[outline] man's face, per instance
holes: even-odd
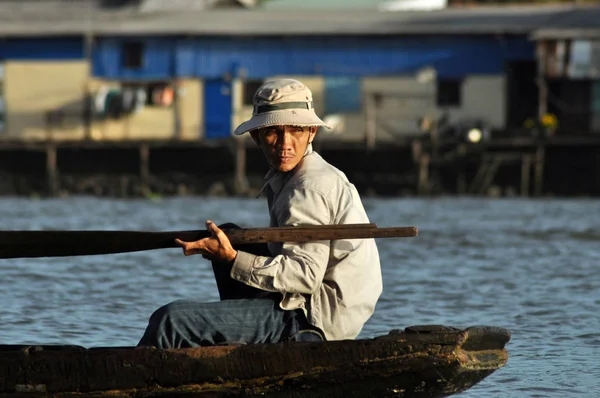
[[[272,167],[282,172],[288,172],[294,169],[302,160],[308,145],[313,139],[316,132],[316,127],[305,127],[287,126],[278,126],[266,127],[252,132],[252,136],[261,149],[267,160]]]

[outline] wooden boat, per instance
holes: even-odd
[[[466,390],[504,365],[509,357],[504,346],[510,339],[510,332],[503,328],[480,326],[463,329],[435,325],[431,326],[414,326],[371,339],[319,342],[293,342],[272,344],[234,345],[165,350],[129,347],[84,348],[79,346],[21,345],[0,345],[0,396],[113,397],[117,396],[280,397],[442,397]],[[64,256],[119,253],[177,247],[173,239],[192,240],[211,235],[206,231],[143,232],[137,231],[0,231],[0,258]],[[284,227],[225,231],[231,242],[240,244],[274,242],[397,237],[413,237],[417,235],[417,227],[379,228],[373,224]]]
[[[78,397],[134,396],[265,397],[443,397],[466,390],[504,365],[509,357],[504,345],[510,340],[510,331],[497,327],[477,326],[464,329],[433,325],[410,327],[371,339],[322,342],[297,342],[249,345],[233,345],[167,350],[128,347],[86,348],[79,346],[41,346],[7,345],[0,346],[1,396],[45,396]]]

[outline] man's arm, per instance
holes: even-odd
[[[312,294],[318,290],[323,280],[329,259],[330,249],[330,241],[315,241],[302,243],[287,242],[282,244],[281,252],[273,257],[256,256],[239,250],[231,272],[232,278],[259,289],[270,291],[293,293]],[[279,214],[275,214],[279,226],[296,225],[325,225],[331,223],[331,210],[324,195],[316,190],[312,189],[296,190],[289,200],[289,206]]]

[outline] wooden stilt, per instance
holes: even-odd
[[[460,195],[465,195],[467,187],[466,180],[465,168],[466,156],[467,149],[465,144],[459,144],[457,148],[457,160],[458,164],[457,181],[456,192]]]
[[[411,149],[413,162],[418,163],[421,157],[422,151],[422,144],[421,140],[417,139],[414,139],[411,143]]]
[[[485,194],[486,192],[493,182],[497,171],[501,165],[504,159],[504,155],[495,154],[488,157],[483,157],[478,170],[468,190],[469,193],[476,194]]]
[[[419,171],[417,192],[419,195],[428,194],[429,192],[429,178],[430,154],[422,154],[420,158],[419,165]]]
[[[147,196],[151,193],[149,183],[150,175],[149,164],[150,152],[148,144],[141,144],[139,148],[140,168],[141,195]]]
[[[531,167],[531,155],[527,154],[522,155],[521,166],[521,196],[525,197],[529,196],[530,179]]]
[[[535,161],[535,196],[541,196],[543,192],[544,165],[545,163],[545,148],[543,144],[539,144],[536,150]]]
[[[122,175],[119,180],[118,195],[123,198],[129,197],[128,196],[128,192],[129,180],[128,176],[124,175]]]
[[[468,193],[474,194],[478,192],[478,187],[482,182],[489,168],[490,164],[485,156],[484,156],[480,162],[480,163],[475,176],[468,189]]]
[[[487,194],[489,191],[489,189],[494,181],[495,176],[498,169],[502,163],[504,159],[502,155],[495,155],[483,179],[479,192],[481,194]]]
[[[46,162],[47,172],[48,190],[48,194],[53,197],[58,196],[59,188],[58,176],[57,157],[57,151],[55,145],[48,145],[46,148]]]

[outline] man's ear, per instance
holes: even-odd
[[[318,130],[318,127],[316,126],[310,126],[309,129],[309,143],[312,143]]]

